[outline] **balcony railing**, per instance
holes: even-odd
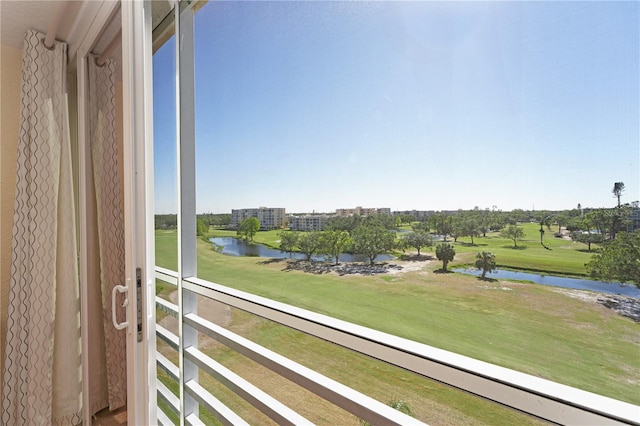
[[[317,337],[417,374],[440,382],[541,419],[560,424],[629,424],[640,425],[640,407],[627,403],[498,366],[302,309],[195,278],[183,279],[181,284],[183,291],[211,299]],[[193,313],[183,315],[183,325],[209,337],[364,420],[372,424],[424,424],[386,405],[242,337]],[[278,424],[309,424],[309,421],[194,347],[179,348],[179,337],[157,324],[157,337],[177,351],[183,351],[184,358],[223,384]],[[246,424],[246,422],[195,381],[190,379],[184,383],[185,392],[224,424]],[[158,382],[158,398],[180,416],[180,401],[164,384]],[[157,353],[157,364],[172,379],[179,383],[179,368],[161,354]],[[156,266],[156,279],[177,287],[178,283],[177,273]],[[156,298],[156,308],[178,319],[178,306],[163,299]],[[185,424],[203,424],[193,412],[185,417]],[[158,424],[173,424],[165,413],[158,409]]]

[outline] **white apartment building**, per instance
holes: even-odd
[[[256,217],[260,223],[260,229],[263,230],[279,229],[284,227],[286,223],[286,217],[285,208],[276,208],[261,207],[257,208],[237,209],[232,209],[231,224],[232,228],[237,228],[244,219],[251,217]]]
[[[329,218],[329,216],[322,214],[318,214],[314,215],[309,215],[297,216],[291,215],[288,217],[289,225],[290,230],[299,231],[308,231],[325,230],[327,221]]]
[[[391,211],[390,208],[364,208],[359,206],[351,209],[336,209],[336,216],[340,217],[357,215],[362,216],[369,216],[378,214],[391,215]]]

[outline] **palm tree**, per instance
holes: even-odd
[[[436,246],[436,257],[443,262],[443,266],[442,271],[446,273],[448,263],[454,259],[455,254],[455,250],[452,244],[446,243],[441,243]]]
[[[484,251],[477,253],[476,258],[477,259],[475,265],[478,269],[482,269],[482,276],[481,274],[482,279],[485,279],[486,273],[495,270],[497,265],[496,264],[495,255],[489,252]]]
[[[625,186],[623,182],[615,182],[612,191],[613,195],[617,197],[618,201],[618,207],[620,207],[620,198],[623,191],[624,193],[625,187]]]

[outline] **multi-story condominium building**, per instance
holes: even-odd
[[[290,215],[288,218],[289,224],[289,229],[297,231],[308,231],[325,230],[327,221],[329,218],[329,216],[322,214],[313,214],[309,215],[305,215],[301,216]]]
[[[237,228],[244,219],[251,217],[256,217],[259,221],[261,230],[279,229],[284,227],[286,223],[286,219],[285,208],[276,208],[260,207],[258,208],[236,209],[232,209],[231,226],[233,228]]]
[[[390,208],[364,208],[359,206],[352,209],[336,209],[336,216],[340,217],[357,215],[362,216],[369,216],[379,214],[391,215],[391,211]]]

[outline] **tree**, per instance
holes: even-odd
[[[322,236],[321,249],[322,252],[332,257],[335,261],[335,265],[338,265],[339,261],[339,257],[343,252],[345,247],[347,247],[351,240],[348,232],[339,230],[331,230],[327,231],[323,231],[321,235]]]
[[[378,255],[390,251],[394,248],[395,242],[395,233],[378,224],[361,223],[353,231],[351,235],[354,252],[365,255],[369,258],[371,266]]]
[[[514,248],[517,248],[517,240],[525,237],[526,236],[522,228],[515,225],[510,225],[502,231],[500,235],[504,238],[508,238],[514,241]]]
[[[483,237],[486,237],[486,233],[490,230],[490,212],[488,208],[483,209],[485,210],[480,210],[478,209],[477,213],[474,208],[474,212],[476,212],[476,218],[478,222],[478,229],[479,233],[481,233]]]
[[[177,214],[160,214],[155,216],[155,229],[175,229],[177,226]]]
[[[197,219],[196,228],[196,235],[199,236],[204,236],[208,232],[208,228],[209,228],[205,222],[201,219]]]
[[[311,261],[312,255],[318,253],[322,243],[320,231],[312,231],[310,232],[304,232],[299,234],[296,240],[296,246],[301,252],[305,254],[307,261]]]
[[[433,247],[433,239],[430,234],[423,231],[414,231],[406,234],[402,237],[402,242],[404,246],[416,248],[418,256],[420,256],[420,251],[422,247]]]
[[[213,214],[210,220],[210,225],[220,227],[226,227],[231,224],[231,214]]]
[[[482,269],[482,276],[481,274],[482,279],[485,279],[486,273],[495,270],[497,265],[495,259],[495,255],[489,252],[483,251],[478,253],[477,252],[475,265],[478,269]]]
[[[607,281],[632,282],[640,289],[640,230],[631,233],[621,232],[616,239],[608,241],[604,243],[600,253],[592,256],[592,260],[586,265],[589,272],[592,277]]]
[[[442,270],[446,273],[448,263],[454,259],[455,255],[455,250],[452,244],[446,243],[439,243],[436,247],[436,257],[443,262]]]
[[[436,234],[443,236],[444,241],[446,241],[447,235],[450,235],[453,229],[450,217],[443,213],[437,213],[429,217],[429,221],[431,222],[431,228],[435,229]]]
[[[545,249],[549,249],[544,243],[544,226],[546,225],[548,230],[550,230],[552,216],[547,214],[548,213],[543,212],[541,216],[540,223],[540,243]]]
[[[462,232],[461,236],[469,236],[471,240],[471,245],[474,245],[474,237],[478,237],[481,233],[479,223],[479,219],[476,215],[472,214],[465,214],[462,219],[461,224],[461,228]]]
[[[327,221],[326,230],[343,230],[351,233],[355,227],[359,225],[362,221],[362,217],[358,215],[351,216],[341,216],[329,218]]]
[[[197,214],[197,219],[203,220],[206,225],[216,227],[225,227],[231,223],[231,214],[220,214],[206,213]]]
[[[510,223],[514,225],[518,222],[522,222],[521,223],[530,221],[529,220],[529,213],[525,211],[522,209],[514,209],[510,212],[509,219]]]
[[[618,203],[618,207],[622,206],[621,205],[620,200],[621,196],[625,189],[625,186],[623,182],[615,182],[612,191],[612,192],[616,198],[617,196]]]
[[[464,235],[464,230],[463,228],[464,224],[461,215],[457,213],[457,215],[450,217],[449,221],[451,226],[450,235],[456,243],[458,238]],[[445,240],[446,242],[446,237]]]
[[[501,230],[505,225],[507,219],[505,213],[500,210],[499,211],[495,205],[489,215],[489,229],[494,231]]]
[[[390,230],[395,228],[395,221],[392,216],[384,214],[374,214],[376,215],[367,216],[363,218],[363,222],[364,222],[370,225],[382,226],[384,228]]]
[[[418,222],[411,225],[413,231],[416,232],[423,232],[429,234],[431,229],[430,228],[430,224],[428,220],[426,221]]]
[[[597,232],[605,236],[610,226],[611,220],[610,215],[608,209],[596,209],[586,214],[584,220],[584,224],[592,226],[597,230]]]
[[[580,242],[588,245],[588,250],[591,251],[591,244],[595,243],[599,244],[603,242],[604,238],[602,234],[591,233],[589,232],[585,233],[581,232],[572,232],[571,235],[572,240]]]
[[[612,239],[616,237],[619,232],[625,230],[630,216],[632,211],[630,205],[626,204],[613,209],[612,208],[611,217],[610,236]]]
[[[254,217],[248,217],[241,222],[238,228],[237,234],[250,242],[253,242],[253,238],[255,234],[259,231],[260,227],[260,223],[258,219]]]
[[[559,213],[554,218],[558,228],[557,236],[561,236],[562,234],[562,226],[566,226],[567,225],[569,221],[569,217],[567,213]]]
[[[576,217],[571,217],[566,223],[565,228],[569,231],[585,230],[589,230],[592,225],[588,222],[587,218],[578,216]]]
[[[282,252],[292,253],[296,247],[298,235],[296,231],[283,231],[279,233],[280,239],[280,245],[279,247]]]
[[[410,224],[417,219],[416,218],[414,215],[410,214],[402,214],[401,216],[400,214],[401,224]]]
[[[606,238],[614,239],[617,233],[624,229],[631,211],[629,205],[625,205],[617,208],[605,209],[597,209],[586,214],[585,219],[596,228],[595,229]]]

